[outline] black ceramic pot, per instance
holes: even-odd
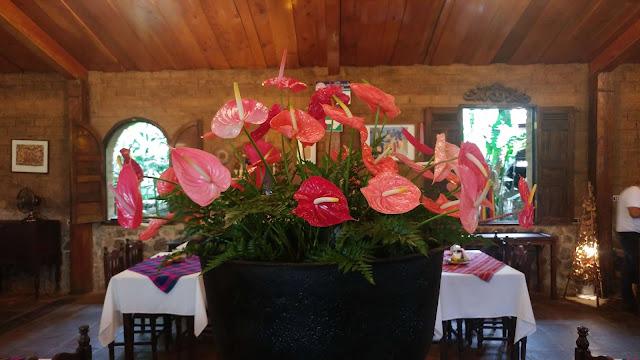
[[[373,266],[376,285],[371,285],[358,273],[342,274],[335,265],[270,263],[235,261],[229,262],[204,275],[210,321],[213,327],[215,346],[222,360],[343,360],[368,359],[425,360],[432,339],[440,286],[442,251],[433,251],[428,258],[418,255],[379,261]]]

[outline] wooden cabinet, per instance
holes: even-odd
[[[4,269],[10,266],[26,271],[34,277],[34,285],[36,298],[39,294],[40,274],[43,267],[55,270],[56,292],[60,287],[61,245],[61,225],[59,221],[53,220],[22,221],[18,220],[4,221],[0,220],[0,242],[1,246],[0,257],[0,268]]]

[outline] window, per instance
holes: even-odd
[[[118,159],[122,160],[119,149],[125,148],[129,149],[131,158],[138,162],[146,176],[157,177],[169,167],[169,148],[167,138],[161,129],[150,122],[142,119],[133,119],[112,130],[106,149],[106,175],[107,189],[116,186],[121,166]],[[143,215],[148,216],[161,216],[166,214],[168,208],[164,202],[156,199],[156,191],[155,180],[145,177],[141,183],[141,190],[143,201]],[[107,208],[108,220],[117,218],[113,193],[108,189],[107,194]]]
[[[519,194],[517,184],[521,177],[526,178],[530,185],[534,183],[533,145],[533,112],[531,108],[518,107],[514,108],[481,107],[463,107],[462,114],[463,140],[477,144],[482,152],[492,172],[491,177],[494,182],[490,195],[491,207],[482,215],[486,219],[492,219],[496,222],[510,223],[517,222],[517,213],[524,206]]]

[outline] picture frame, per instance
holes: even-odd
[[[415,148],[402,134],[402,128],[406,129],[411,135],[415,136],[415,132],[416,126],[413,124],[386,124],[383,129],[379,124],[378,127],[378,132],[382,130],[383,141],[382,145],[382,149],[377,149],[380,153],[389,143],[396,148],[396,151],[406,156],[411,160],[415,160]],[[367,144],[371,145],[371,140],[374,134],[375,125],[366,125],[367,131],[368,133]]]
[[[49,157],[48,140],[25,140],[13,139],[11,143],[11,149],[12,153],[11,158],[11,171],[15,173],[39,173],[44,174],[48,173]]]

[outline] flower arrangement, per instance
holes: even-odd
[[[234,83],[234,98],[223,105],[211,120],[211,131],[204,138],[218,137],[228,139],[244,136],[242,176],[233,179],[230,171],[213,154],[194,148],[171,148],[170,153],[172,166],[157,179],[158,197],[167,201],[170,211],[166,218],[152,220],[139,237],[143,240],[153,237],[161,226],[170,222],[184,222],[186,234],[201,241],[193,241],[186,250],[207,260],[204,272],[232,259],[287,262],[323,262],[337,264],[342,271],[359,271],[369,282],[374,282],[371,264],[374,259],[420,253],[426,255],[431,247],[461,241],[477,228],[481,206],[490,206],[486,196],[492,184],[489,168],[477,146],[471,143],[456,145],[447,142],[444,134],[438,134],[434,149],[421,143],[405,130],[404,135],[417,150],[429,158],[427,162],[415,162],[391,148],[375,151],[382,142],[380,134],[387,121],[401,114],[393,96],[368,83],[352,83],[351,88],[356,97],[367,105],[376,126],[369,146],[364,117],[354,115],[347,105],[349,98],[338,86],[327,86],[312,93],[307,111],[276,103],[269,108],[257,100],[242,98],[238,86]],[[127,156],[115,189],[118,220],[124,228],[137,228],[143,219],[139,182],[143,175],[136,163]],[[320,156],[317,164],[306,161],[296,142],[309,146],[322,140],[326,134],[325,116],[344,125],[350,144],[335,150],[330,150]],[[304,83],[284,76],[285,54],[277,77],[264,81],[263,86],[275,87],[280,91],[296,93],[307,88]],[[278,147],[264,139],[269,130],[279,133],[281,140]],[[525,219],[532,218],[531,194],[522,194],[528,197]]]

